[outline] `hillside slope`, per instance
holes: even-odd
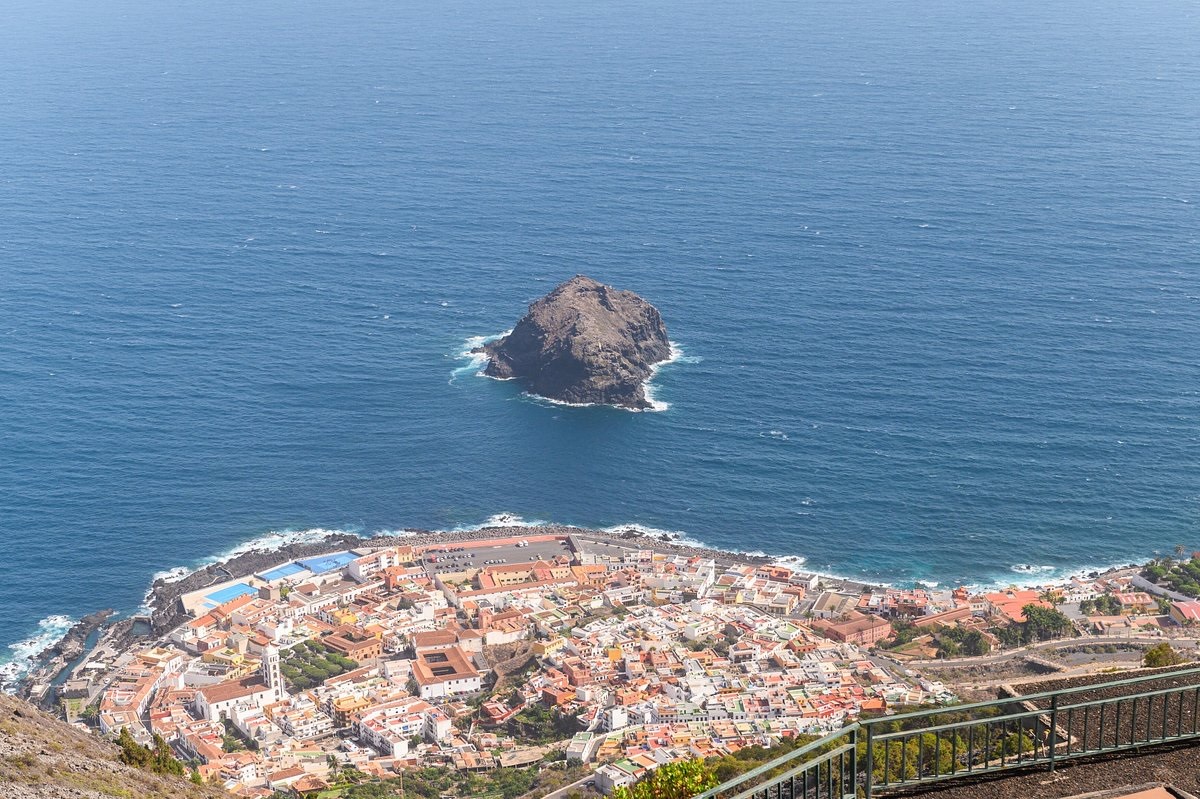
[[[117,747],[95,735],[77,729],[38,710],[14,697],[0,692],[0,795],[5,799],[146,799],[228,799],[228,794],[216,788],[195,785],[182,778],[162,776],[134,769],[120,762]]]

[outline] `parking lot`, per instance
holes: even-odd
[[[522,547],[515,544],[489,544],[485,542],[462,542],[428,550],[423,554],[422,564],[428,573],[448,573],[474,568],[484,568],[490,565],[506,565],[524,563],[540,560],[548,560],[561,555],[572,556],[567,541],[547,541],[533,541]],[[436,562],[429,562],[430,555],[438,558]]]

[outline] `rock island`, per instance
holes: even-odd
[[[645,383],[652,375],[654,366],[669,359],[672,353],[666,327],[657,309],[634,293],[614,288],[579,274],[531,305],[510,334],[481,348],[489,360],[484,374],[494,378],[520,380],[531,393],[553,400],[576,404],[601,404],[637,410],[653,407],[646,395]]]

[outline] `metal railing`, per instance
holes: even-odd
[[[1037,766],[1054,770],[1056,763],[1075,758],[1200,738],[1200,667],[1104,683],[870,719],[862,719],[695,797],[708,799],[866,799],[918,785],[1013,769]],[[1183,681],[1169,687],[1138,691],[1139,686],[1158,681]],[[1087,700],[1078,695],[1094,692],[1120,694]]]

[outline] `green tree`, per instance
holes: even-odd
[[[655,770],[646,778],[632,786],[617,788],[612,795],[613,799],[688,799],[718,785],[714,772],[704,762],[696,760],[669,762]]]
[[[937,645],[937,656],[942,659],[958,657],[961,652],[961,647],[957,642],[947,636],[946,638],[939,638]]]
[[[1010,733],[997,740],[993,747],[993,757],[1005,757],[1032,752],[1036,746],[1032,737],[1027,731],[1022,731]]]
[[[122,726],[118,736],[117,743],[121,750],[120,757],[121,761],[127,765],[137,768],[148,768],[152,757],[149,749],[136,742],[127,728]]]
[[[1150,564],[1142,571],[1142,576],[1151,581],[1156,583],[1164,579],[1168,575],[1168,570],[1163,566],[1156,564]]]
[[[979,656],[988,654],[991,649],[991,644],[983,634],[977,630],[972,630],[965,634],[961,643],[962,651],[964,655],[971,656]]]
[[[1023,633],[1022,638],[1026,641],[1039,641],[1063,637],[1073,629],[1070,619],[1057,610],[1043,607],[1035,604],[1029,604],[1022,608],[1026,621],[1022,623]]]
[[[894,649],[905,645],[914,640],[920,632],[910,620],[899,618],[892,620],[893,631],[892,635],[886,644],[886,648]]]
[[[1145,652],[1143,663],[1145,667],[1156,668],[1177,665],[1185,660],[1168,642],[1162,642],[1150,648]]]
[[[1008,626],[993,628],[991,631],[998,639],[1003,647],[1010,648],[1021,646],[1025,642],[1024,637],[1024,631],[1021,625],[1010,625]]]
[[[169,745],[161,735],[155,734],[153,738],[154,746],[152,752],[150,769],[156,773],[182,776],[185,772],[184,764],[174,757]]]
[[[153,736],[153,748],[146,747],[136,742],[127,728],[122,727],[118,735],[117,743],[120,749],[119,759],[127,765],[156,773],[183,776],[186,770],[184,764],[175,757],[166,741],[159,734]]]

